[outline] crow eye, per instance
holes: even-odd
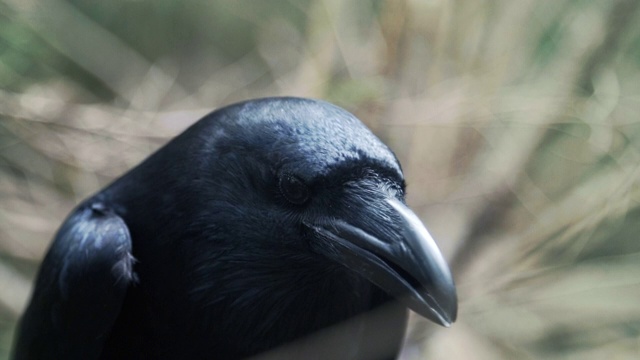
[[[290,174],[284,174],[280,177],[279,184],[279,188],[282,195],[290,202],[297,205],[301,205],[305,203],[309,197],[309,191],[307,185],[303,181],[296,177]]]

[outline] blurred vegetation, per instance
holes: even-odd
[[[77,202],[101,188],[210,110],[235,101],[262,96],[292,95],[327,99],[353,111],[396,151],[405,169],[410,201],[450,259],[459,288],[460,312],[458,323],[445,331],[414,317],[404,359],[637,359],[640,355],[640,23],[638,0],[473,0],[349,1],[327,0],[285,1],[153,1],[1,0],[0,15],[0,359],[7,355],[13,328],[29,294],[31,280],[57,226]]]

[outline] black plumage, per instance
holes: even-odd
[[[350,113],[322,101],[295,98],[270,98],[239,103],[211,113],[103,190],[80,204],[64,222],[41,266],[33,296],[18,329],[14,355],[15,359],[238,359],[260,354],[322,330],[324,341],[297,347],[280,357],[349,359],[394,358],[400,347],[407,316],[405,305],[443,326],[455,321],[457,303],[454,285],[444,260],[424,227],[404,204],[405,187],[401,167],[392,152]],[[332,331],[325,330],[348,319],[354,319]],[[380,316],[360,316],[378,308]]]

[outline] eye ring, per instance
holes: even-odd
[[[280,192],[285,199],[291,203],[297,205],[301,205],[307,202],[310,196],[308,186],[299,178],[289,173],[285,173],[279,177],[279,188]]]

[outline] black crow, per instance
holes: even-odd
[[[334,337],[275,358],[362,359],[395,358],[401,343],[409,309],[446,327],[456,319],[457,305],[455,286],[445,261],[423,224],[405,204],[405,187],[401,167],[393,153],[353,115],[326,102],[296,98],[268,98],[236,104],[211,113],[103,190],[80,204],[62,224],[41,266],[30,303],[16,333],[14,359],[236,359],[249,357],[301,339],[336,324]],[[380,308],[385,310],[382,322],[373,323],[365,314]],[[381,341],[389,345],[377,353]],[[349,318],[348,326],[338,325]]]

